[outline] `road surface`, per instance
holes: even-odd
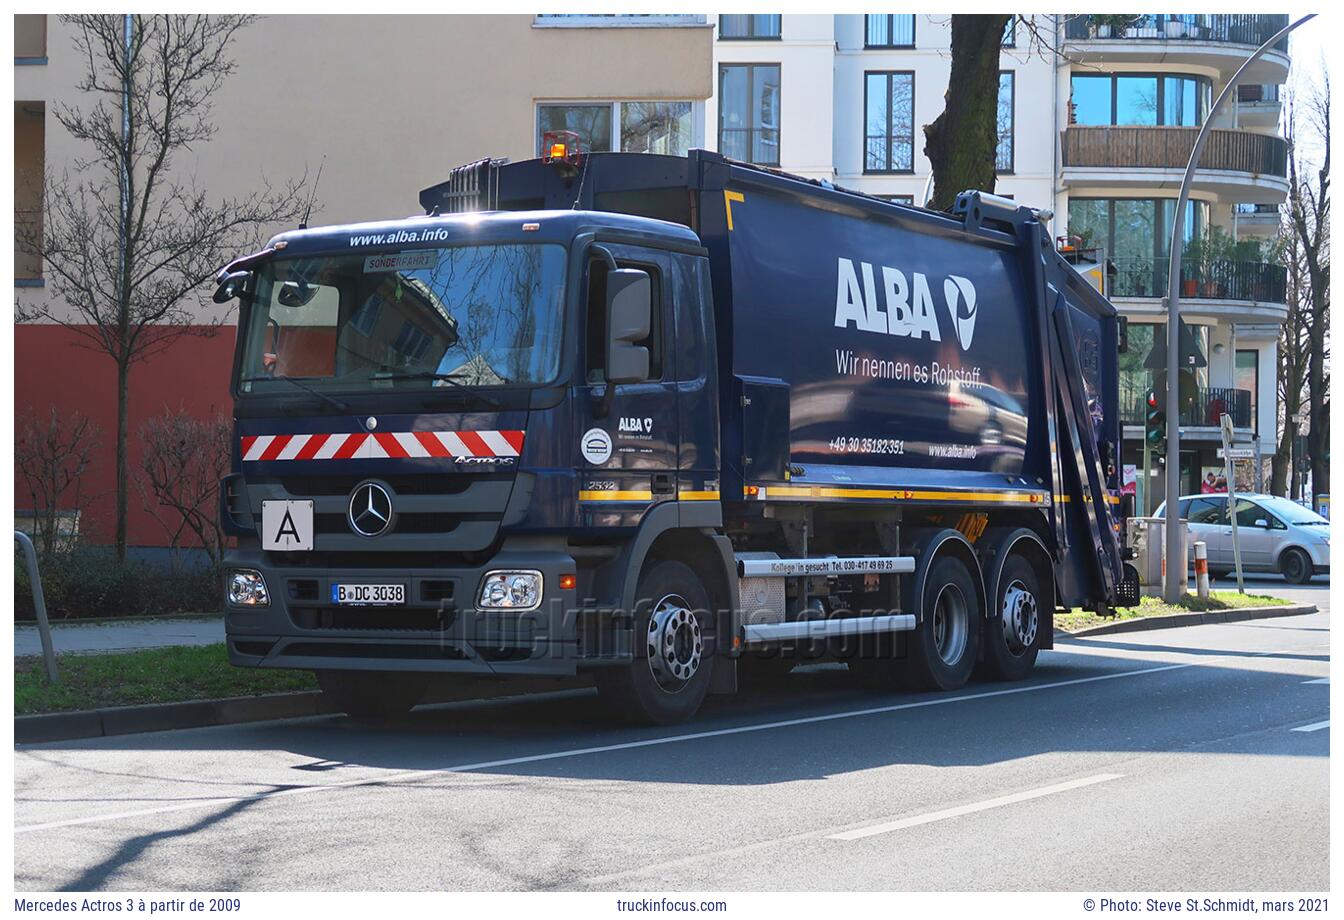
[[[505,889],[654,891],[701,890],[1324,890],[1328,885],[1328,587],[1321,585],[1288,592],[1322,605],[1322,614],[1061,641],[1024,684],[973,684],[957,694],[866,694],[841,670],[795,673],[785,694],[713,699],[694,724],[661,729],[612,726],[589,691],[420,708],[399,725],[375,729],[336,716],[16,748],[15,885],[21,890]]]

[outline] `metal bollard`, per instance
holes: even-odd
[[[1194,541],[1194,566],[1196,577],[1197,593],[1199,598],[1204,599],[1209,598],[1210,588],[1208,570],[1206,545],[1204,541]]]
[[[15,530],[15,539],[23,550],[25,564],[31,585],[35,611],[43,653],[45,667],[49,683],[54,684],[60,683],[57,666],[34,545],[26,533]]]

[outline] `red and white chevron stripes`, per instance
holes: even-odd
[[[510,458],[519,456],[524,442],[524,431],[464,430],[460,431],[431,431],[243,436],[241,440],[242,460],[251,462],[365,459],[448,458]]]

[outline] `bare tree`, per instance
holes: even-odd
[[[932,123],[924,126],[925,154],[930,161],[933,175],[933,193],[928,208],[950,210],[958,193],[971,188],[993,191],[995,184],[999,82],[999,57],[1004,35],[1012,14],[956,14],[951,16],[951,54],[949,84],[945,97],[945,109]]]
[[[1286,222],[1281,232],[1283,261],[1286,271],[1286,296],[1288,312],[1279,332],[1277,355],[1277,390],[1281,427],[1276,449],[1271,461],[1270,493],[1298,498],[1296,473],[1298,462],[1296,447],[1298,428],[1295,418],[1301,411],[1305,392],[1308,346],[1309,283],[1299,241]]]
[[[89,467],[90,457],[98,442],[99,429],[92,421],[76,412],[63,420],[53,407],[44,419],[30,411],[20,421],[16,434],[15,463],[25,482],[32,502],[34,524],[40,553],[47,559],[61,548],[61,536],[68,536],[73,543],[83,503],[82,480]],[[62,510],[74,511],[75,518],[67,534],[61,534]]]
[[[1288,224],[1302,258],[1306,288],[1304,323],[1306,329],[1309,432],[1307,436],[1307,449],[1312,475],[1313,506],[1319,496],[1329,491],[1329,363],[1330,175],[1330,128],[1329,79],[1327,74],[1319,85],[1311,88],[1301,102],[1305,107],[1305,113],[1294,103],[1295,114],[1305,115],[1306,125],[1320,146],[1320,161],[1314,164],[1305,161],[1299,122],[1292,129],[1294,139],[1289,158]]]
[[[186,534],[192,535],[215,565],[221,561],[225,543],[225,535],[219,513],[219,484],[229,470],[231,421],[217,412],[202,421],[184,411],[172,412],[166,410],[163,414],[148,418],[139,431],[143,452],[143,478],[138,480],[146,508],[163,527],[173,550],[178,551]]]
[[[117,371],[115,544],[118,557],[124,560],[127,540],[128,440],[128,384],[132,367],[186,335],[210,335],[223,318],[201,315],[202,286],[229,256],[247,246],[266,226],[294,219],[303,212],[302,179],[274,189],[262,179],[257,190],[215,199],[196,186],[194,178],[175,176],[176,158],[213,139],[212,98],[236,67],[226,53],[235,37],[254,17],[233,15],[207,16],[178,14],[158,16],[82,15],[61,17],[74,33],[73,45],[84,70],[77,87],[86,104],[54,106],[55,119],[87,151],[72,163],[72,172],[47,175],[41,236],[19,242],[43,255],[51,296],[19,317],[57,322],[84,338],[82,343],[113,358]]]

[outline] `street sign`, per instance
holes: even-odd
[[[1231,447],[1226,449],[1222,448],[1217,448],[1217,458],[1222,459],[1244,460],[1255,458],[1255,451],[1253,447]]]

